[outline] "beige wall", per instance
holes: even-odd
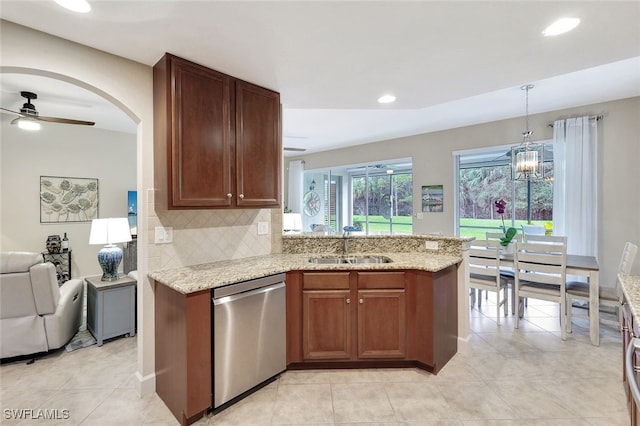
[[[80,222],[48,224],[40,224],[39,181],[40,176],[56,176],[98,178],[99,187],[99,217],[127,217],[127,190],[136,190],[136,135],[104,130],[90,127],[53,124],[43,125],[39,132],[26,132],[4,120],[1,128],[0,153],[0,192],[2,196],[0,204],[0,229],[1,233],[0,248],[4,251],[44,251],[47,236],[54,234],[62,236],[66,231],[72,251],[72,278],[101,274],[101,270],[97,260],[97,253],[101,246],[89,245],[90,222]]]
[[[599,226],[599,261],[601,268],[601,283],[614,286],[615,274],[625,240],[640,243],[640,192],[637,187],[640,180],[640,168],[636,165],[640,156],[640,145],[638,136],[640,132],[640,98],[626,99],[530,116],[530,127],[534,132],[534,140],[552,139],[553,131],[548,125],[557,119],[585,115],[604,115],[604,119],[599,122],[599,160],[600,194],[598,210]],[[290,160],[303,159],[307,170],[352,164],[358,164],[402,157],[412,157],[414,174],[414,212],[420,211],[420,192],[423,185],[444,184],[445,201],[443,213],[425,213],[423,220],[414,219],[414,234],[442,232],[446,235],[453,235],[455,229],[453,203],[456,192],[453,186],[453,151],[516,143],[520,143],[524,122],[523,117],[397,139],[314,154],[286,158],[285,171]],[[640,262],[635,262],[634,273],[640,273]]]
[[[142,395],[155,391],[154,332],[154,291],[147,277],[148,270],[189,265],[229,258],[246,257],[280,250],[281,215],[279,209],[220,210],[167,212],[162,210],[156,214],[154,203],[153,166],[153,96],[151,67],[39,32],[2,20],[0,30],[1,73],[5,72],[43,75],[72,83],[105,97],[128,114],[138,125],[135,153],[137,161],[136,187],[138,191],[138,265],[139,277],[137,295],[138,335],[138,368],[136,374],[138,391]],[[155,245],[153,229],[157,226],[174,227],[174,244]],[[271,223],[269,236],[257,236],[257,221],[266,221]]]
[[[138,224],[139,229],[138,262],[139,277],[137,293],[138,338],[137,391],[143,395],[155,391],[154,358],[154,343],[153,288],[146,276],[148,269],[148,246],[144,243],[148,237],[147,189],[153,188],[152,138],[153,134],[152,71],[150,67],[116,56],[39,32],[5,21],[0,22],[0,41],[1,63],[0,72],[36,74],[59,79],[82,87],[104,97],[120,108],[138,124],[136,151],[138,162],[136,181],[139,196],[138,205],[139,209]]]

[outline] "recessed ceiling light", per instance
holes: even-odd
[[[388,94],[389,95],[384,95],[379,98],[378,101],[380,103],[391,103],[395,101],[396,99],[396,97]]]
[[[69,10],[80,13],[88,13],[91,9],[90,4],[85,0],[53,0],[58,4],[63,7]]]
[[[578,26],[580,22],[580,18],[563,18],[556,21],[547,27],[542,33],[543,35],[548,36],[553,36],[561,34],[568,32],[572,30]]]

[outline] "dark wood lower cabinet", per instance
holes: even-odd
[[[357,314],[358,322],[357,330],[358,350],[357,359],[379,359],[383,358],[406,359],[406,312],[405,289],[380,289],[378,290],[358,290],[358,297]]]
[[[436,374],[457,351],[457,274],[456,265],[435,273],[420,271],[390,271],[310,272],[292,271],[287,274],[287,363],[290,368],[354,367],[363,366],[418,366]]]
[[[434,273],[419,271],[354,271],[288,272],[286,278],[286,326],[287,368],[360,367],[399,367],[416,366],[436,374],[457,351],[457,274],[456,265]],[[182,425],[191,424],[203,416],[213,406],[212,367],[212,302],[210,289],[185,295],[163,285],[155,285],[155,346],[156,392]]]
[[[311,291],[303,291],[303,329],[302,342],[304,354],[304,359],[311,360],[342,359],[348,359],[352,357],[351,313],[350,292],[346,290],[313,290]]]
[[[212,405],[211,317],[212,303],[210,290],[184,295],[164,285],[155,285],[155,348],[156,392],[183,426],[194,422],[203,416]]]

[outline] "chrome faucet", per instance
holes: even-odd
[[[349,242],[350,232],[348,231],[344,231],[343,234],[343,254],[344,256],[348,256],[349,254]]]

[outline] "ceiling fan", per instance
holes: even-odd
[[[55,117],[40,116],[35,107],[30,101],[38,98],[36,93],[25,91],[20,91],[21,96],[27,99],[27,102],[23,104],[23,105],[19,112],[11,110],[6,108],[0,107],[0,110],[6,111],[10,113],[17,114],[19,117],[11,121],[12,125],[18,123],[20,126],[24,122],[32,124],[37,124],[38,121],[57,123],[79,125],[84,125],[91,126],[95,125],[95,122],[71,119]],[[34,130],[33,126],[31,129]]]

